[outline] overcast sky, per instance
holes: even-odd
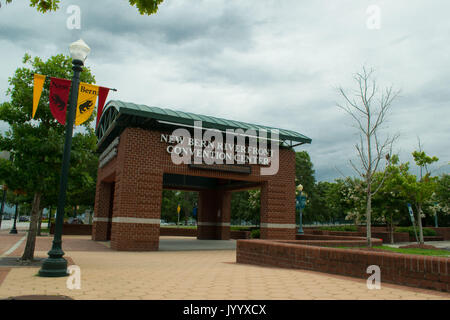
[[[8,77],[19,67],[25,52],[44,58],[60,53],[68,54],[68,44],[81,37],[92,49],[86,63],[96,75],[97,84],[117,88],[118,92],[110,94],[109,98],[244,121],[298,131],[312,139],[312,144],[297,148],[308,151],[313,161],[317,180],[332,180],[346,174],[353,174],[347,160],[356,158],[355,144],[359,139],[351,118],[335,105],[341,100],[336,88],[356,89],[352,76],[364,65],[375,69],[380,88],[392,85],[402,93],[394,102],[389,120],[384,129],[387,134],[401,134],[393,149],[403,161],[412,161],[411,152],[416,149],[419,136],[426,152],[440,158],[436,172],[449,172],[450,148],[450,21],[448,17],[449,1],[417,1],[411,0],[375,1],[219,0],[165,0],[156,15],[142,16],[124,0],[79,1],[62,0],[60,10],[55,13],[43,14],[28,6],[29,0],[15,0],[9,5],[0,0],[0,103],[7,100]],[[66,28],[67,7],[74,4],[81,8],[81,30]],[[371,4],[379,7],[381,21],[379,29],[370,29],[367,24],[374,15],[366,11]],[[0,127],[3,132],[6,127],[3,123]]]

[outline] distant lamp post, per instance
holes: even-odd
[[[12,234],[17,234],[16,222],[18,218],[18,204],[16,201],[15,208],[15,213],[14,217],[13,226],[9,233]]]
[[[300,184],[299,184],[296,189],[297,193],[296,198],[296,209],[300,210],[299,211],[299,225],[298,234],[304,234],[302,226],[302,212],[306,205],[306,200],[307,198],[305,194],[303,194],[303,186]]]
[[[0,211],[0,228],[1,226],[1,225],[4,213],[4,207],[6,199],[7,190],[7,186],[6,185],[2,185],[1,187],[3,191],[1,206]],[[8,151],[1,151],[0,154],[0,159],[11,160],[11,153]]]
[[[6,198],[7,190],[7,186],[5,185],[0,185],[1,189],[3,190],[2,199],[0,210],[0,228],[1,226],[1,225],[4,213],[4,209]]]
[[[66,116],[66,128],[64,150],[60,180],[60,185],[55,223],[54,236],[52,247],[48,253],[49,257],[45,259],[39,272],[39,276],[48,277],[58,277],[67,276],[67,262],[63,257],[64,253],[62,249],[62,232],[64,216],[64,210],[66,199],[66,195],[68,175],[72,140],[73,128],[76,112],[76,105],[78,97],[78,91],[80,80],[80,74],[85,61],[90,51],[89,46],[81,39],[69,45],[69,49],[72,59],[74,75],[72,79],[70,99]]]

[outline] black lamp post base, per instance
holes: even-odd
[[[67,260],[61,257],[57,258],[53,258],[49,257],[50,258],[45,259],[42,265],[38,275],[42,277],[64,277],[70,275],[67,271]]]
[[[18,234],[17,229],[13,228],[14,229],[11,229],[9,233],[12,234],[17,234],[17,232]]]

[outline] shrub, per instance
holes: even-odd
[[[345,226],[334,226],[324,227],[320,227],[320,230],[329,231],[347,231],[354,232],[358,231],[358,228],[356,226],[352,225],[349,225]]]
[[[395,228],[395,232],[408,232],[410,236],[415,236],[414,228],[411,226],[409,227],[399,227]],[[428,228],[423,228],[423,235],[426,236],[436,236],[437,234],[435,230]],[[417,235],[419,235],[419,229],[417,228],[416,227]]]
[[[259,239],[260,237],[260,229],[255,229],[251,231],[250,236],[251,239]]]
[[[250,231],[250,227],[246,226],[231,226],[230,229],[232,231]]]

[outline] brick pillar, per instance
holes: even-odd
[[[231,200],[231,192],[227,192],[220,190],[208,190],[199,192],[198,213],[198,239],[204,240],[209,239],[226,240],[230,239],[230,222]]]
[[[116,188],[111,236],[111,248],[124,251],[151,251],[158,250],[159,244],[159,235],[162,193],[163,173],[161,167],[154,164],[156,160],[151,158],[157,156],[147,149],[137,147],[142,139],[142,131],[127,128],[121,136],[118,153],[118,164],[116,172]]]
[[[217,238],[221,240],[229,240],[230,238],[230,231],[231,209],[231,200],[232,192],[228,191],[225,192],[221,192],[220,191],[219,196],[221,196],[221,216],[219,217],[219,221],[220,225],[217,228],[218,235]]]
[[[112,187],[113,184],[99,181],[98,180],[96,188],[96,195],[94,211],[95,213],[93,224],[92,233],[92,240],[100,241],[104,241],[108,240],[108,230],[110,227],[110,212],[112,211],[111,204],[111,196],[114,191]]]
[[[295,240],[296,229],[295,222],[295,182],[293,177],[293,183],[286,182],[285,183],[270,181],[263,183],[261,190],[261,207],[260,211],[261,223],[261,239],[280,239]]]

